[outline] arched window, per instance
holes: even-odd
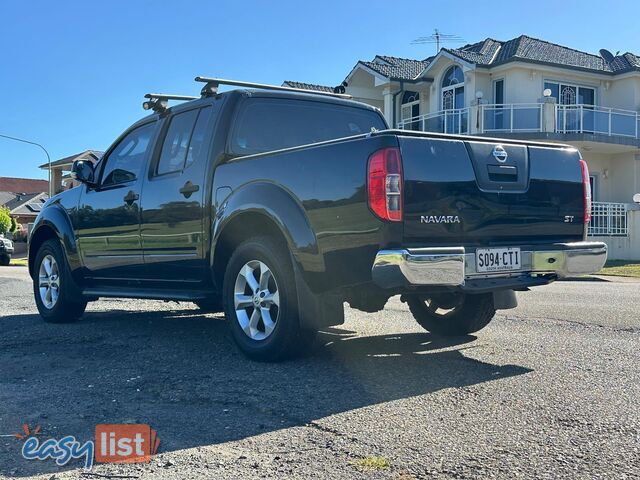
[[[444,110],[459,109],[464,107],[464,75],[461,68],[455,64],[449,68],[444,74],[441,85],[442,95],[442,109]]]
[[[401,121],[405,129],[417,129],[418,125],[418,121],[409,122],[409,120],[414,119],[420,115],[420,103],[419,92],[405,91],[403,94],[401,102]]]

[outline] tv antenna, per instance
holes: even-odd
[[[413,40],[411,44],[436,44],[436,53],[440,51],[441,44],[450,43],[463,43],[465,39],[455,34],[446,34],[439,31],[438,29],[434,29],[434,33],[428,36],[423,37],[419,37]]]

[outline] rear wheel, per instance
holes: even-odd
[[[234,252],[227,265],[223,286],[223,298],[225,315],[229,322],[233,337],[242,352],[252,359],[264,361],[275,361],[294,356],[302,351],[315,338],[315,331],[301,328],[298,317],[298,305],[294,274],[288,252],[270,237],[260,237],[243,242]]]
[[[69,270],[60,244],[55,240],[48,240],[42,244],[36,255],[33,286],[36,304],[40,314],[46,322],[57,323],[72,322],[78,320],[84,312],[87,305],[87,301],[78,301],[74,296],[73,288]]]
[[[411,295],[406,297],[411,312],[418,323],[425,329],[437,335],[450,336],[459,336],[477,332],[489,324],[496,312],[493,302],[493,296],[490,292],[485,294],[449,294],[427,295]]]

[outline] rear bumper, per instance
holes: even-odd
[[[560,278],[595,273],[601,269],[607,259],[607,245],[601,242],[574,242],[531,247],[521,247],[521,270],[515,271],[485,274],[476,272],[475,252],[467,253],[464,247],[426,248],[382,250],[377,253],[372,269],[372,279],[381,288],[393,288],[417,286],[442,286],[461,287],[470,281],[476,284],[483,278],[499,285],[495,280],[510,278],[517,279],[530,278],[534,284],[536,279],[546,275]]]

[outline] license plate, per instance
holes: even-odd
[[[499,272],[520,270],[521,266],[521,257],[520,248],[513,247],[503,248],[476,249],[476,272]]]

